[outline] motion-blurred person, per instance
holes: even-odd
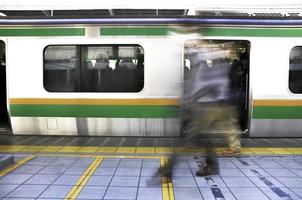
[[[196,176],[203,176],[217,174],[219,173],[219,168],[216,155],[213,149],[213,141],[214,133],[223,133],[228,138],[229,146],[235,149],[240,149],[240,141],[238,138],[239,127],[238,126],[237,111],[234,105],[233,98],[230,86],[230,66],[228,60],[221,56],[225,53],[223,53],[212,59],[212,66],[210,67],[203,63],[204,56],[200,53],[196,53],[190,57],[191,63],[199,64],[193,80],[191,94],[190,96],[191,100],[189,101],[192,106],[192,115],[187,127],[187,138],[198,144],[199,138],[203,137],[207,139],[207,153],[205,163],[205,167],[196,172]]]

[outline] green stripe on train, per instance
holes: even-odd
[[[10,111],[12,116],[42,117],[97,117],[120,118],[179,118],[179,107],[177,106],[139,106],[141,105],[135,106],[116,105],[112,106],[92,105],[22,105],[10,105]]]
[[[16,28],[12,29],[0,29],[0,36],[85,36],[85,28],[25,28]]]
[[[100,28],[100,35],[105,36],[139,36],[137,35],[146,36],[164,36],[175,33],[181,34],[192,33],[199,33],[205,36],[234,36],[257,37],[302,37],[302,28],[206,28],[195,31],[192,31],[184,29],[179,29],[164,27],[133,27],[129,28],[117,27],[112,27],[108,28]]]
[[[256,106],[258,107],[254,107],[253,110],[252,118],[257,119],[302,119],[302,106]]]

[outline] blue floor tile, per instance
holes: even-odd
[[[137,187],[109,187],[105,195],[104,199],[119,199],[121,200],[136,199],[137,191]]]
[[[204,199],[207,200],[216,200],[221,199],[232,200],[236,200],[232,193],[230,192],[228,188],[225,188],[214,187],[210,188],[199,188]],[[241,200],[241,199],[239,199],[237,200]],[[245,200],[243,198],[242,200]]]
[[[294,192],[290,191],[288,188],[280,187],[278,188],[259,188],[270,198],[268,199],[275,200],[285,200],[283,199],[292,200],[301,200],[301,198],[297,196]]]
[[[70,166],[75,162],[76,158],[70,159],[64,158],[66,159],[60,158],[58,158],[58,159],[51,163],[49,166],[65,166],[69,167]]]
[[[67,166],[48,166],[46,167],[39,172],[38,174],[53,174],[53,175],[57,174],[61,174],[65,172],[68,168]]]
[[[69,185],[71,186],[75,185],[81,176],[79,175],[63,175],[59,177],[53,184],[56,185]]]
[[[59,176],[60,175],[50,175],[38,174],[36,175],[35,175],[25,182],[25,184],[50,184],[54,182]]]
[[[142,176],[152,176],[156,174],[158,172],[159,168],[142,168],[141,175]]]
[[[1,179],[0,180],[0,184],[22,184],[26,181],[31,177],[34,175],[31,174],[9,174],[5,176]]]
[[[174,199],[177,200],[201,200],[203,199],[198,188],[174,188]]]
[[[174,167],[175,169],[180,168],[184,169],[189,168],[189,166],[186,160],[176,160],[175,163]]]
[[[151,188],[145,187],[147,188],[139,188],[137,200],[163,200],[162,197],[162,188]]]
[[[28,161],[30,162],[25,163],[25,166],[29,165],[38,166],[46,166],[53,162],[56,158],[52,157],[39,157],[37,158],[36,158],[32,160]]]
[[[237,158],[232,161],[238,168],[243,169],[259,169],[261,168],[259,164],[250,160],[240,158],[240,159]]]
[[[4,198],[1,200],[35,200],[35,198],[27,198],[21,197],[23,198]]]
[[[160,160],[158,159],[144,159],[142,167],[145,168],[159,168],[160,166]]]
[[[261,176],[266,177],[270,177],[271,175],[266,171],[262,169],[249,169],[245,168],[247,169],[241,169],[241,170],[246,176],[251,177],[257,177]]]
[[[255,162],[260,166],[262,167],[260,168],[267,169],[281,169],[284,167],[282,166],[276,162],[272,161],[258,161],[260,162]]]
[[[184,176],[193,177],[191,170],[192,169],[186,168],[177,168],[173,170],[172,173],[173,176]]]
[[[224,182],[227,186],[228,187],[256,187],[255,184],[252,183],[248,178],[244,177],[222,177],[222,178]]]
[[[233,162],[229,161],[220,161],[219,164],[220,169],[237,169],[238,168]]]
[[[22,185],[19,187],[7,196],[9,197],[26,198],[31,198],[31,197],[35,198],[39,196],[47,187],[47,185]]]
[[[200,168],[199,167],[198,165],[195,161],[191,161],[187,163],[189,164],[189,166],[192,170],[196,170]]]
[[[109,186],[109,184],[112,178],[112,176],[91,176],[88,182],[87,183],[88,186],[94,186],[105,187]]]
[[[302,179],[302,169],[291,169],[292,172],[299,177],[301,177]]]
[[[140,181],[139,186],[142,187],[162,187],[162,181],[161,177],[157,176],[149,177],[145,176],[147,177],[140,177]]]
[[[11,173],[20,174],[35,174],[43,168],[45,167],[43,166],[21,166],[19,167]]]
[[[242,187],[240,188],[229,188],[235,197],[239,200],[269,200],[269,199],[260,189],[256,188],[246,188]]]
[[[281,177],[279,178],[278,176],[277,179],[287,187],[298,188],[302,188],[302,178],[297,178]]]
[[[115,161],[111,160],[103,160],[100,165],[101,168],[105,167],[108,168],[116,168],[119,164],[120,161],[118,160]]]
[[[72,186],[51,186],[45,190],[39,197],[40,198],[63,198],[67,195],[70,190],[71,190]]]
[[[128,186],[129,187],[137,187],[139,183],[139,177],[132,177],[118,176],[114,176],[110,184],[110,187],[121,187],[125,186],[124,187]]]
[[[89,167],[92,163],[94,159],[95,158],[80,158],[71,165],[74,167]]]
[[[73,166],[69,168],[63,173],[66,175],[80,175],[84,174],[84,173],[87,169],[89,167],[85,166],[84,167],[82,166]]]
[[[287,169],[266,169],[266,171],[270,174],[275,177],[297,177],[296,175],[289,170]]]
[[[139,176],[140,174],[141,168],[121,168],[119,167],[116,172],[115,175],[118,176]]]
[[[142,163],[141,159],[140,161],[132,161],[128,160],[126,161],[122,160],[119,165],[119,168],[141,168],[142,164]]]
[[[89,186],[85,186],[77,198],[78,199],[84,199],[95,200],[99,200],[103,199],[103,197],[105,193],[107,188],[105,187],[97,187]]]
[[[250,180],[258,187],[264,188],[267,187],[286,187],[283,184],[276,179],[272,177],[250,177]]]
[[[227,177],[245,177],[245,176],[241,171],[240,169],[220,169],[220,176]]]
[[[18,185],[0,185],[0,198],[3,197],[4,197],[18,187]]]
[[[302,198],[302,188],[297,188],[293,187],[289,189],[292,191],[300,197]]]
[[[100,175],[111,176],[115,173],[116,169],[114,168],[97,168],[95,172],[94,171],[93,175]]]
[[[198,187],[226,187],[226,186],[223,181],[219,176],[210,176],[208,177],[195,177],[195,179],[197,183]]]
[[[174,177],[172,178],[173,186],[174,187],[179,187],[183,188],[184,187],[197,187],[197,185],[194,178],[192,177]]]

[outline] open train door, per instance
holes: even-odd
[[[6,74],[6,65],[5,44],[1,39],[0,42],[0,131],[5,131],[9,129],[10,129],[10,125],[8,116],[7,105],[7,93]]]
[[[211,82],[213,89],[215,84],[220,84],[229,83],[230,87],[230,91],[226,94],[230,94],[232,101],[232,105],[236,106],[234,113],[238,119],[238,131],[243,134],[248,132],[249,112],[249,64],[250,42],[245,40],[226,40],[204,39],[193,39],[185,41],[184,46],[184,86],[183,90],[184,102],[182,110],[182,114],[183,128],[186,128],[186,123],[191,120],[190,117],[190,111],[192,102],[186,103],[185,100],[190,98],[200,85],[206,85],[200,81],[197,81],[198,77],[198,73],[210,73],[209,77],[213,77],[213,74],[217,74],[217,78],[215,82]],[[213,70],[220,71],[226,71],[228,77],[228,81],[224,81],[218,74],[218,72],[212,73]],[[207,130],[204,132],[220,132],[225,130]],[[213,98],[207,93],[209,95],[202,100]],[[215,96],[215,90],[210,93]],[[227,93],[220,93],[223,95]],[[207,76],[206,74],[202,76]]]

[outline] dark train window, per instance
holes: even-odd
[[[76,86],[77,84],[77,80],[76,76],[78,69],[77,64],[78,66],[77,57],[77,50],[76,46],[50,46],[45,49],[44,55],[44,75],[43,79],[45,89],[48,91],[54,92],[58,91],[63,92],[72,92],[77,90]]]
[[[47,91],[56,92],[138,92],[142,90],[144,85],[144,51],[142,47],[138,45],[117,45],[88,45],[66,46],[48,46],[44,52],[44,86]]]
[[[289,76],[289,90],[293,93],[298,94],[302,93],[302,46],[297,46],[293,48],[292,49],[290,53],[290,57]]]

